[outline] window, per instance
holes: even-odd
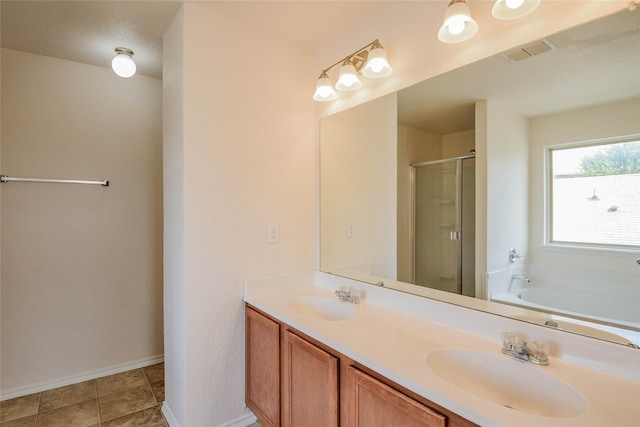
[[[572,244],[601,247],[636,248],[640,247],[640,137],[632,140],[620,140],[594,144],[573,144],[549,148],[549,168],[550,174],[548,195],[550,210],[548,237],[550,243]]]

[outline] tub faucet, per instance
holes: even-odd
[[[529,283],[531,282],[531,277],[518,274],[513,274],[512,277],[512,279],[524,281],[524,282]]]

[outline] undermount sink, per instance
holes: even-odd
[[[345,320],[352,318],[357,314],[356,310],[352,307],[350,303],[340,301],[336,298],[331,298],[315,296],[300,296],[292,299],[289,304],[290,308],[300,313],[313,318],[332,321]]]
[[[472,350],[454,349],[443,349],[428,353],[425,359],[428,365],[435,373],[452,384],[476,396],[507,408],[526,413],[550,417],[570,417],[579,415],[587,409],[587,402],[579,393],[564,382],[542,371],[546,368],[523,363],[506,357]]]

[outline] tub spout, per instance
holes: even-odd
[[[524,282],[529,283],[531,282],[531,277],[518,274],[513,274],[512,277],[512,279],[524,281]]]

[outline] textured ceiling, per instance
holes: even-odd
[[[162,77],[162,36],[183,2],[177,1],[21,1],[2,0],[0,4],[1,12],[1,41],[2,47],[94,65],[109,67],[116,47],[125,47],[133,50],[139,73],[158,78]],[[200,1],[200,6],[241,22],[245,25],[288,38],[294,37],[295,42],[312,49],[318,46],[325,36],[348,27],[352,21],[371,11],[373,2],[380,6],[385,2],[353,1]]]
[[[2,47],[94,65],[109,67],[116,47],[126,47],[134,51],[134,58],[138,66],[138,73],[149,76],[161,78],[162,72],[162,36],[180,7],[181,2],[131,1],[10,1],[4,0],[0,3],[1,11],[1,35]]]
[[[474,103],[479,100],[490,99],[526,117],[532,117],[616,101],[640,95],[640,7],[632,12],[628,10],[546,37],[557,49],[516,62],[511,62],[502,55],[496,55],[436,77],[399,92],[399,123],[439,134],[446,134],[474,128]]]

